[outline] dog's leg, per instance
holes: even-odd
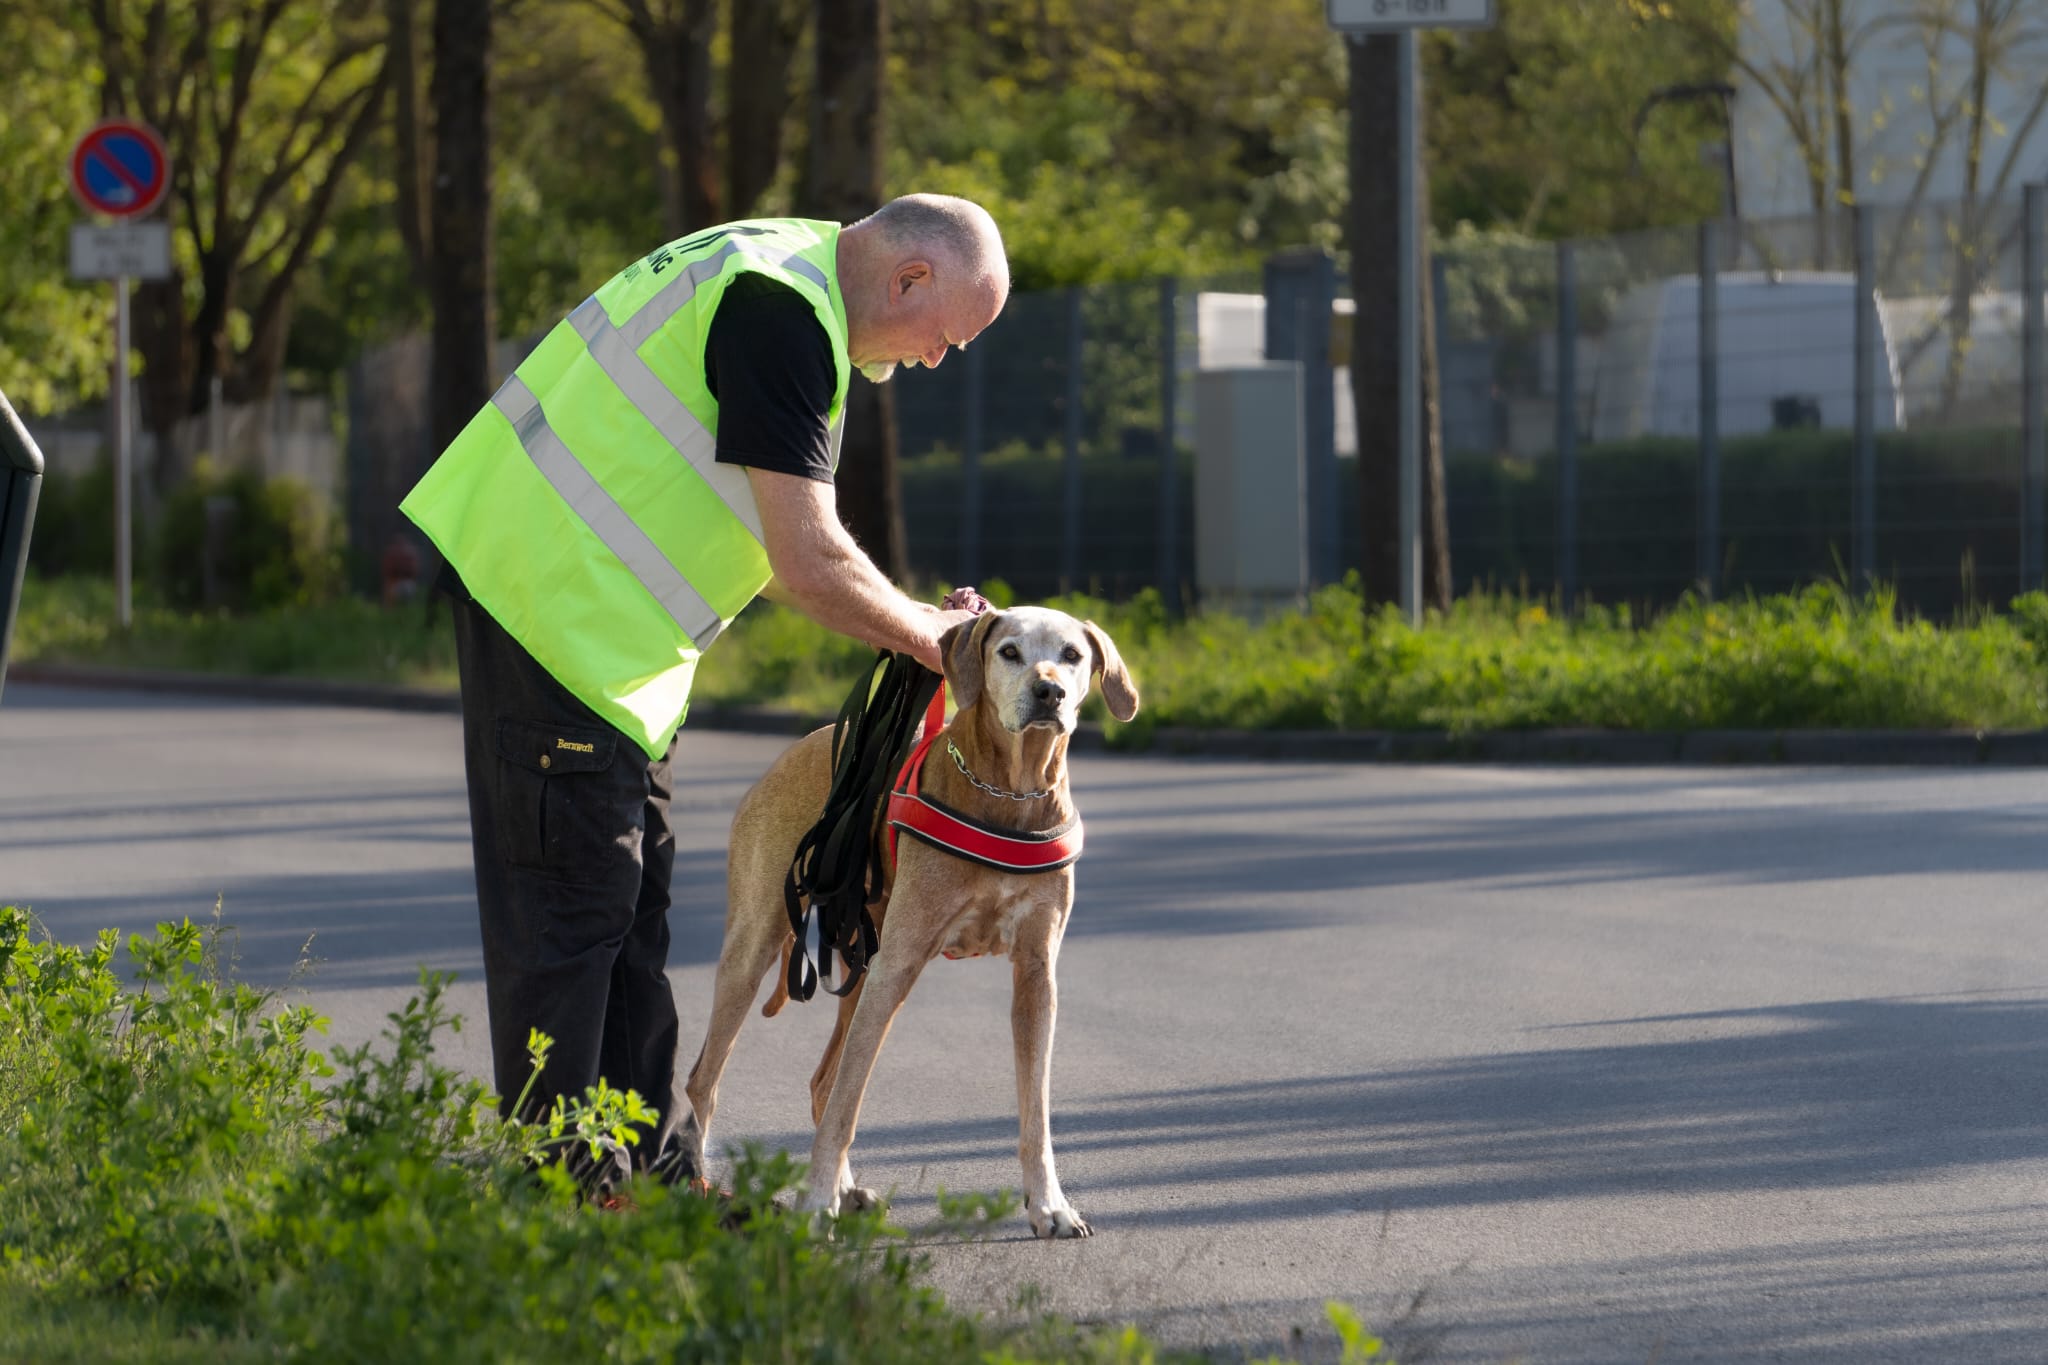
[[[1026,1213],[1033,1231],[1039,1238],[1070,1238],[1091,1236],[1090,1227],[1065,1197],[1056,1172],[1050,1132],[1050,1066],[1057,1002],[1055,971],[1060,937],[1056,929],[1042,947],[1021,945],[1014,951],[1012,1016],[1020,1126],[1020,1158],[1023,1169]]]
[[[689,1173],[692,1178],[709,1178],[705,1147],[716,1106],[719,1081],[764,975],[779,959],[791,936],[785,924],[747,923],[734,915],[732,928],[723,946],[715,978],[712,1007],[705,1040],[684,1088],[692,1109],[680,1133],[686,1160],[695,1163]]]
[[[892,944],[886,937],[867,972],[838,1061],[837,1070],[814,1141],[803,1209],[836,1216],[844,1203],[854,1208],[879,1207],[883,1201],[875,1191],[855,1186],[848,1160],[864,1093],[889,1028],[930,955],[906,950],[909,944]]]
[[[812,1121],[815,1127],[822,1120],[826,1104],[836,1077],[847,1033],[866,985],[864,975],[848,994],[839,998],[833,1029],[810,1083]]]

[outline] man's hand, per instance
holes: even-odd
[[[946,633],[955,626],[973,621],[979,613],[971,610],[947,610],[941,609],[933,613],[930,619],[933,635],[928,644],[909,651],[927,668],[943,677],[944,671],[940,643]]]
[[[973,615],[980,615],[990,609],[990,604],[974,587],[955,587],[940,603],[940,610],[963,610]]]

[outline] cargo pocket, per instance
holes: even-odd
[[[639,772],[613,770],[618,735],[612,731],[500,718],[496,738],[500,769],[499,830],[507,863],[564,881],[597,882],[619,875],[618,858],[636,858],[644,792],[629,790]]]

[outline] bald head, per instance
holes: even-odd
[[[988,212],[970,201],[947,195],[911,194],[896,199],[842,231],[837,252],[841,289],[847,305],[849,354],[854,365],[876,383],[887,379],[898,364],[937,365],[950,347],[966,345],[997,317],[1009,293],[1009,272],[1000,232]]]

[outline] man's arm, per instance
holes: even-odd
[[[936,611],[905,596],[878,570],[838,521],[832,484],[748,466],[747,474],[760,515],[774,581],[772,599],[788,604],[825,627],[882,648],[910,654],[935,672],[942,671],[939,640],[950,627],[973,617],[969,611]]]

